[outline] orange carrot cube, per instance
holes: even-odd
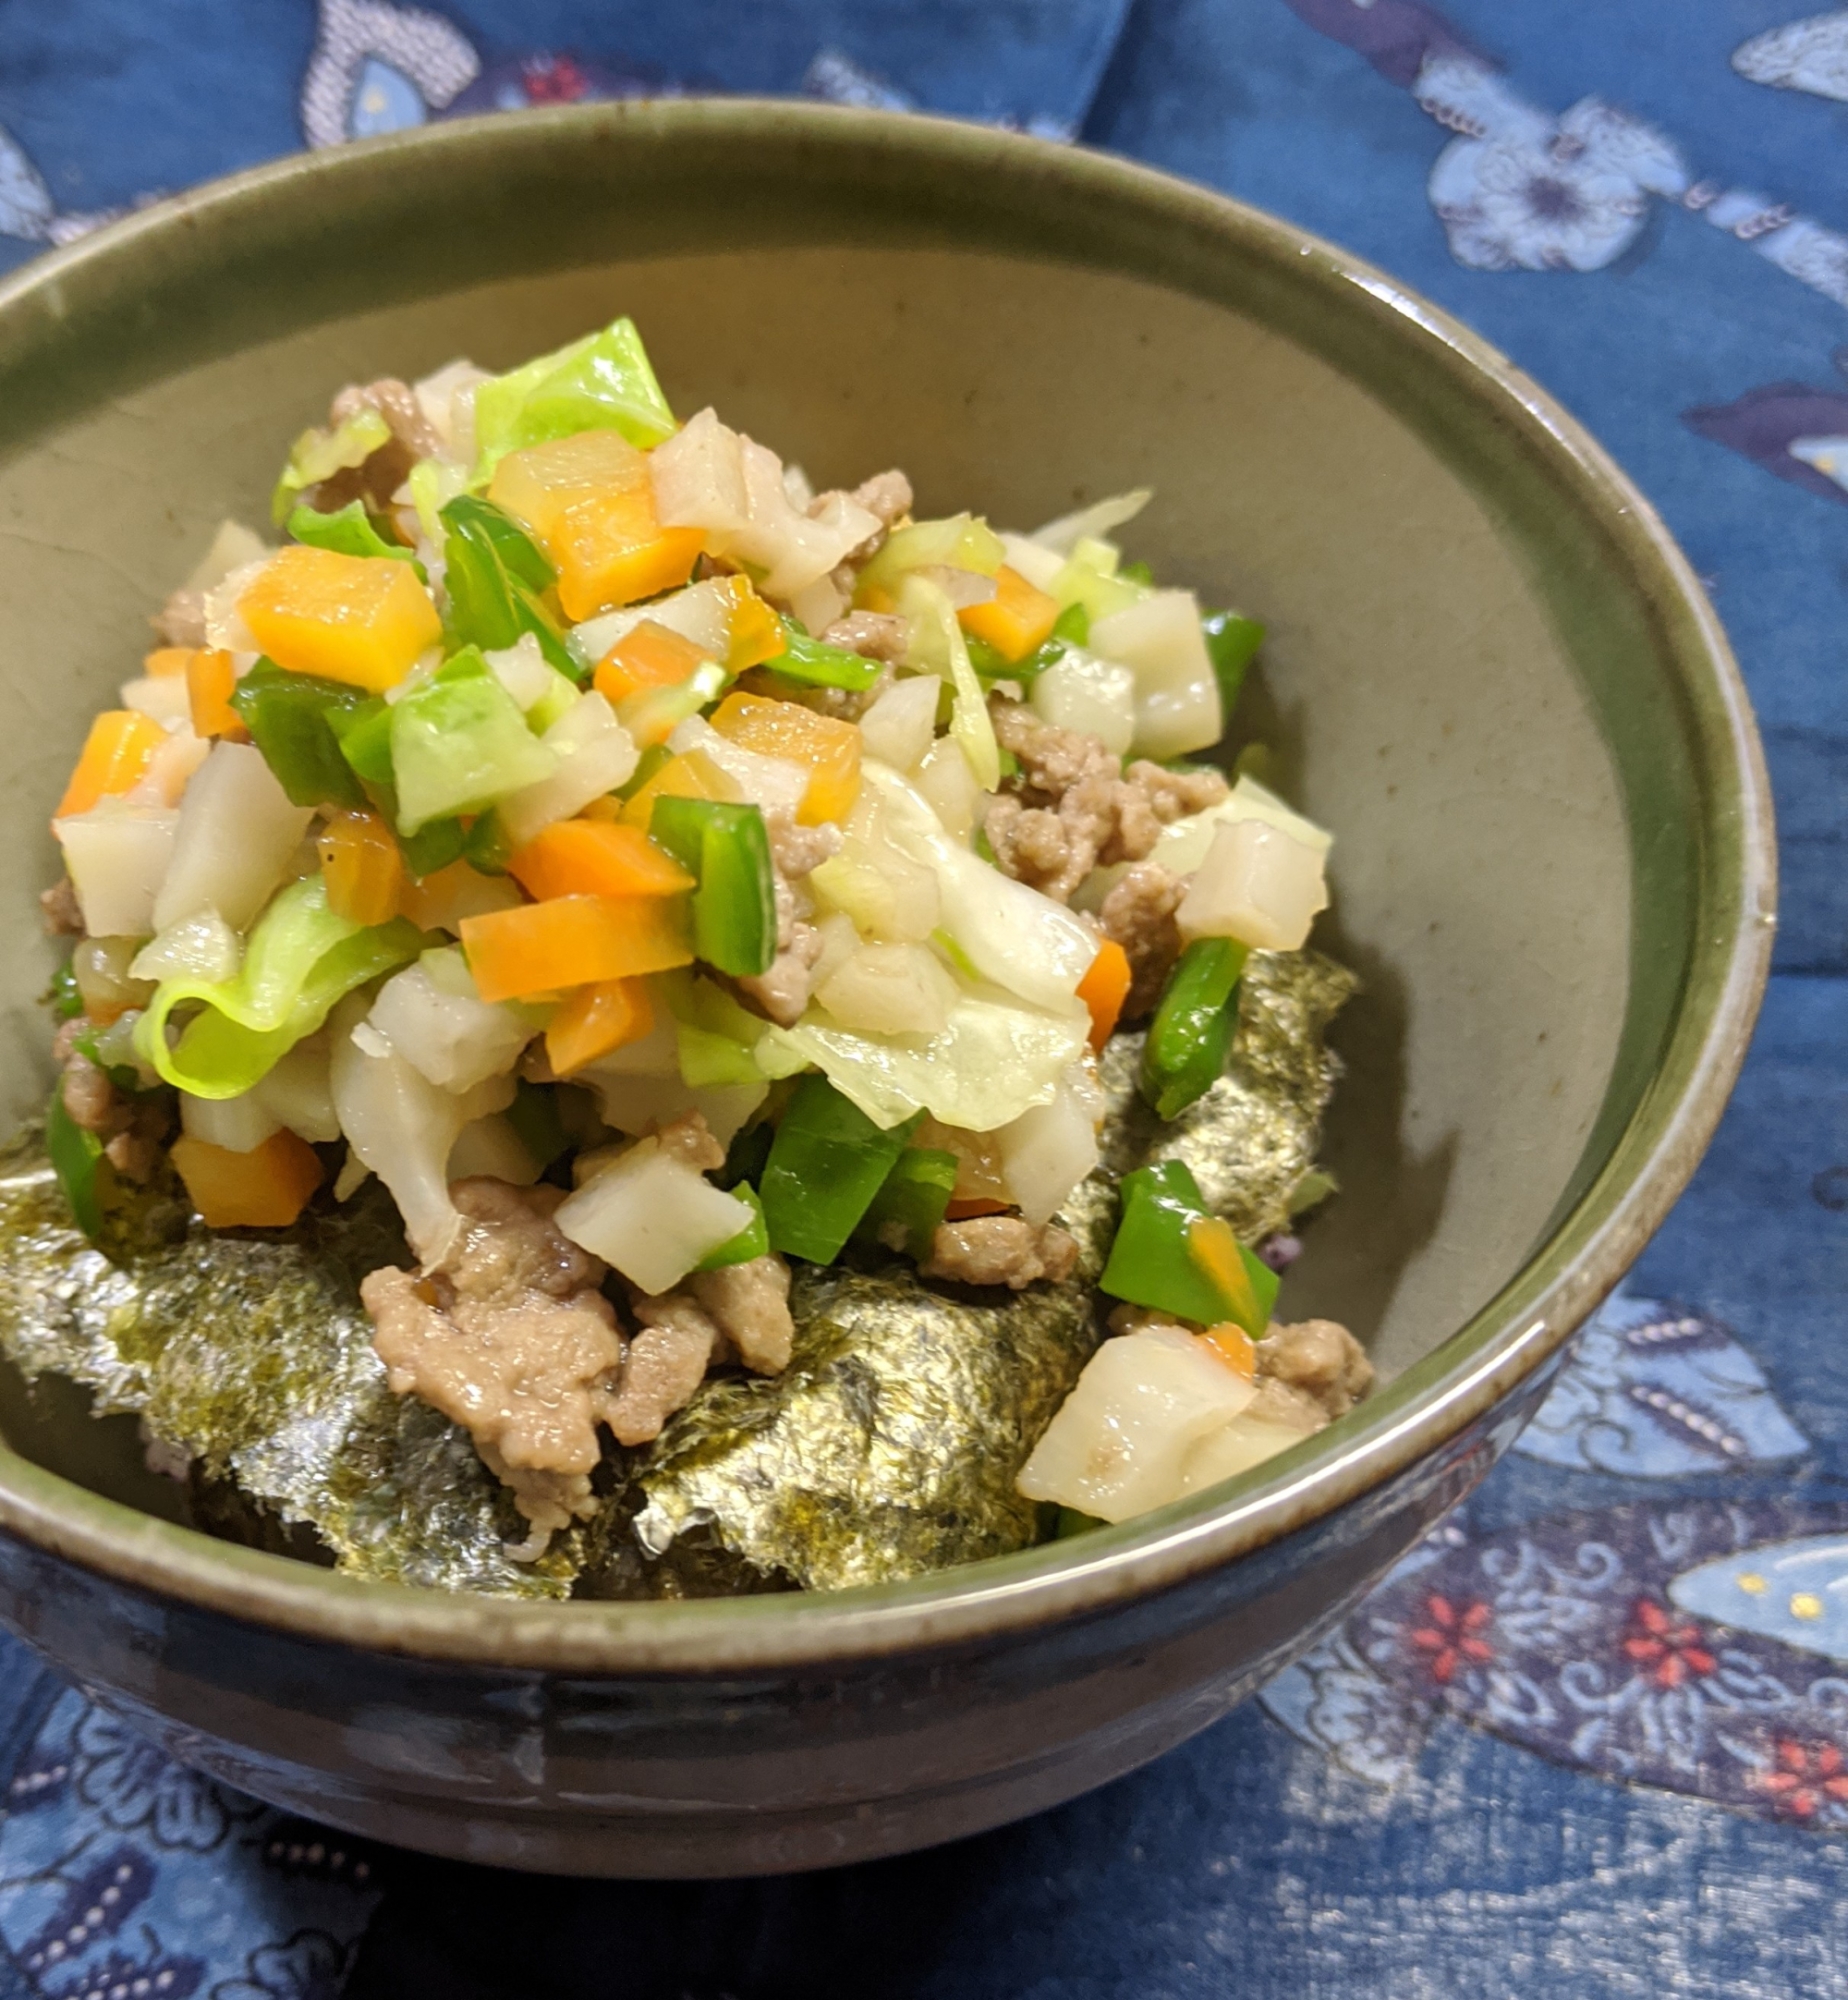
[[[316,840],[329,908],[345,920],[369,927],[386,923],[401,912],[408,881],[399,844],[379,814],[362,810],[342,810],[332,815]]]
[[[508,871],[536,901],[578,894],[613,896],[659,896],[686,893],[696,886],[695,880],[638,828],[616,822],[581,819],[554,822],[508,858]]]
[[[645,985],[640,979],[619,979],[577,987],[559,1005],[545,1031],[546,1054],[554,1074],[565,1077],[621,1047],[645,1037],[653,1028],[653,1013]]]
[[[306,545],[290,545],[273,557],[241,597],[238,607],[262,651],[283,668],[350,684],[380,694],[404,678],[421,654],[441,640],[441,624],[430,596],[409,563],[386,557],[357,557]]]
[[[787,634],[775,611],[762,599],[744,576],[734,576],[724,579],[732,600],[726,668],[735,674],[771,660],[787,651]]]
[[[182,677],[186,674],[195,649],[187,647],[160,647],[149,651],[143,658],[143,674],[152,678]]]
[[[571,895],[461,920],[460,933],[481,999],[491,1002],[538,997],[597,982],[636,977],[693,962],[689,903],[686,898]]]
[[[1199,1337],[1214,1351],[1215,1355],[1248,1381],[1255,1378],[1257,1360],[1255,1344],[1242,1327],[1228,1321],[1209,1327]]]
[[[553,542],[569,510],[586,501],[648,485],[647,461],[641,451],[613,430],[590,430],[511,452],[498,462],[488,488],[488,499],[512,513],[546,544]]]
[[[645,483],[635,488],[599,495],[566,509],[546,546],[557,568],[559,601],[567,617],[576,622],[686,583],[704,547],[703,535],[698,529],[661,527],[656,515],[652,487]]]
[[[845,819],[859,793],[862,738],[858,726],[839,718],[822,715],[799,704],[735,692],[722,701],[711,718],[714,729],[742,747],[806,767],[811,775],[797,818],[806,825]]]
[[[1003,563],[996,575],[996,596],[989,601],[963,607],[957,615],[964,631],[994,647],[1011,664],[1035,651],[1050,636],[1060,610],[1056,599],[1036,588],[1011,567]]]
[[[1113,939],[1106,938],[1100,943],[1098,952],[1076,990],[1078,998],[1084,1002],[1091,1014],[1090,1047],[1100,1053],[1114,1029],[1132,981],[1131,967],[1123,947]]]
[[[655,799],[662,796],[688,797],[735,803],[739,794],[733,781],[701,751],[696,750],[672,757],[624,803],[621,816],[625,824],[645,830],[650,823]]]
[[[294,1223],[324,1177],[321,1160],[306,1142],[285,1127],[250,1152],[239,1153],[184,1135],[171,1147],[171,1158],[201,1219],[212,1228],[250,1227],[281,1228]]]
[[[189,653],[185,668],[193,732],[200,737],[227,737],[248,741],[248,733],[229,699],[237,684],[232,655],[226,650],[200,649]]]
[[[654,687],[680,685],[704,662],[705,656],[693,641],[651,619],[643,619],[608,652],[595,670],[594,686],[614,706],[628,697]]]
[[[81,753],[54,818],[62,818],[88,812],[102,797],[129,792],[140,780],[156,750],[166,741],[166,732],[150,718],[135,711],[125,709],[104,711],[93,720]]]

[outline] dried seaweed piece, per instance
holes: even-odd
[[[364,1577],[525,1597],[566,1597],[587,1548],[584,1534],[560,1536],[538,1564],[511,1563],[502,1545],[522,1539],[525,1525],[462,1431],[425,1405],[389,1392],[356,1286],[361,1274],[406,1255],[392,1200],[376,1183],[341,1209],[318,1205],[285,1233],[211,1232],[192,1218],[170,1179],[131,1193],[112,1211],[106,1250],[91,1245],[75,1227],[35,1130],[24,1131],[0,1156],[0,1347],[29,1379],[53,1370],[91,1389],[97,1414],[134,1411],[165,1456],[191,1460],[198,1523],[273,1548],[311,1527],[342,1570]]]
[[[903,1263],[875,1271],[799,1267],[791,1298],[798,1334],[790,1368],[777,1379],[711,1379],[644,1457],[621,1512],[635,1511],[632,1544],[620,1528],[611,1538],[613,1557],[591,1587],[600,1594],[680,1595],[791,1583],[813,1589],[894,1580],[1020,1548],[1038,1539],[1037,1509],[1014,1491],[1016,1472],[1096,1346],[1101,1331],[1093,1286],[1116,1214],[1118,1177],[1155,1158],[1185,1158],[1212,1204],[1248,1239],[1285,1226],[1291,1193],[1313,1165],[1321,1118],[1340,1066],[1321,1040],[1327,1023],[1354,989],[1353,976],[1314,953],[1252,954],[1228,1073],[1175,1123],[1163,1126],[1135,1094],[1141,1036],[1117,1037],[1103,1064],[1109,1102],[1103,1167],[1079,1189],[1063,1218],[1084,1252],[1073,1280],[1004,1299],[932,1289]]]

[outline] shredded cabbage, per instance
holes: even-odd
[[[915,574],[906,577],[899,599],[900,612],[907,620],[909,659],[950,681],[954,694],[949,735],[960,746],[981,789],[992,793],[1000,783],[999,749],[987,708],[985,695],[971,662],[953,604],[941,587]]]
[[[507,452],[590,430],[613,429],[641,449],[659,445],[678,428],[632,319],[620,317],[608,327],[474,386],[473,405],[477,460],[474,480],[480,484]]]
[[[1080,542],[1088,540],[1102,541],[1116,529],[1137,517],[1153,497],[1151,489],[1137,488],[1119,495],[1108,497],[1041,526],[1027,539],[1056,554],[1069,557]]]
[[[290,885],[277,896],[250,933],[241,970],[230,980],[173,979],[161,982],[136,1028],[135,1053],[170,1084],[201,1098],[222,1099],[239,1095],[256,1084],[291,1046],[320,1027],[333,1005],[351,990],[417,956],[425,940],[414,924],[402,919],[368,929],[332,913],[319,876]],[[176,1008],[201,1003],[170,1048],[167,1027]]]
[[[292,511],[299,494],[337,472],[361,466],[372,453],[390,441],[392,434],[385,417],[373,408],[360,408],[331,431],[313,427],[299,435],[272,495],[271,509],[273,521],[280,526]]]

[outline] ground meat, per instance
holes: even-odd
[[[911,512],[914,500],[913,491],[908,477],[900,470],[890,469],[869,478],[853,491],[852,499],[875,515],[888,530]]]
[[[748,1261],[695,1275],[690,1281],[694,1295],[747,1367],[761,1374],[777,1374],[788,1364],[793,1338],[793,1323],[788,1304],[791,1273],[781,1256],[771,1253]]]
[[[1035,1225],[1015,1216],[987,1216],[941,1225],[935,1233],[929,1260],[919,1267],[921,1274],[981,1286],[1004,1285],[1017,1291],[1040,1279],[1063,1281],[1077,1264],[1078,1247],[1074,1239],[1057,1225]]]
[[[997,700],[991,703],[991,713],[998,742],[1015,756],[1021,765],[1020,786],[1031,802],[1035,794],[1056,802],[1086,775],[1120,776],[1120,762],[1095,735],[1046,724],[1024,705]]]
[[[823,642],[868,658],[891,664],[902,663],[906,655],[907,632],[904,621],[894,615],[855,610],[838,619],[821,634]]]
[[[1019,780],[990,803],[983,827],[1001,869],[1058,901],[1066,901],[1096,865],[1143,859],[1155,844],[1163,823],[1144,784],[1124,779],[1119,759],[1095,736],[1046,724],[1021,705],[997,701],[991,705],[998,739],[1021,765]]]
[[[1144,793],[1157,820],[1166,825],[1179,818],[1208,809],[1224,801],[1230,789],[1224,774],[1210,767],[1186,771],[1173,771],[1146,760],[1139,760],[1126,768],[1124,779]]]
[[[39,899],[44,929],[49,935],[82,937],[86,932],[73,883],[65,875],[53,887],[41,893]]]
[[[165,644],[172,647],[203,648],[207,643],[205,592],[181,587],[170,594],[161,611],[151,621],[157,634]]]
[[[657,1438],[667,1418],[688,1401],[701,1382],[720,1344],[719,1328],[699,1304],[678,1291],[659,1296],[633,1295],[632,1308],[642,1328],[630,1344],[623,1365],[619,1392],[608,1409],[608,1420],[617,1440],[629,1447]]]
[[[808,1002],[813,967],[820,955],[823,940],[818,929],[804,920],[813,906],[800,883],[816,866],[838,852],[843,840],[838,826],[800,826],[787,811],[775,809],[765,814],[774,868],[779,951],[770,968],[762,975],[743,977],[736,982],[740,992],[778,1025],[791,1026],[800,1018]]]
[[[1185,881],[1156,862],[1144,860],[1130,866],[1107,894],[1098,913],[1100,928],[1126,951],[1133,979],[1120,1016],[1126,1022],[1138,1020],[1152,1011],[1182,946],[1175,915],[1185,891]]]
[[[598,1426],[610,1416],[623,1349],[613,1310],[598,1289],[606,1267],[563,1235],[550,1220],[563,1192],[545,1185],[523,1190],[483,1177],[457,1182],[451,1191],[464,1225],[441,1267],[420,1277],[393,1266],[374,1271],[362,1281],[361,1296],[375,1323],[374,1343],[395,1394],[415,1393],[471,1432],[483,1461],[508,1487],[539,1537],[595,1510],[589,1478],[600,1457]]]
[[[710,1131],[702,1114],[696,1110],[687,1113],[660,1128],[655,1136],[662,1152],[678,1159],[699,1173],[715,1171],[724,1164],[725,1153]]]
[[[1371,1390],[1375,1372],[1363,1349],[1345,1327],[1328,1320],[1314,1319],[1296,1323],[1276,1323],[1256,1346],[1260,1381],[1287,1389],[1314,1403],[1323,1423],[1344,1415]]]
[[[441,441],[423,410],[413,389],[399,378],[381,378],[367,385],[349,385],[336,394],[330,407],[330,424],[335,428],[363,410],[372,408],[384,417],[394,437],[418,459],[433,456],[441,451]]]

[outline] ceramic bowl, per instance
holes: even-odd
[[[422,372],[461,352],[498,367],[630,312],[683,411],[711,402],[831,484],[899,463],[929,512],[969,504],[1023,526],[1133,484],[1158,493],[1133,538],[1162,574],[1270,621],[1261,674],[1237,727],[1273,746],[1281,787],[1336,831],[1333,917],[1318,934],[1366,980],[1336,1038],[1349,1064],[1327,1141],[1342,1187],[1289,1284],[1289,1312],[1340,1317],[1369,1342],[1383,1387],[1349,1419],[1236,1483],[1125,1526],[893,1588],[737,1602],[514,1604],[363,1584],[160,1519],[123,1422],[95,1426],[55,1390],[0,1410],[0,1618],[173,1753],[267,1799],[383,1840],[515,1867],[660,1876],[807,1868],[944,1840],[1053,1804],[1160,1754],[1220,1715],[1315,1639],[1485,1471],[1535,1405],[1572,1330],[1619,1278],[1687,1179],[1712,1131],[1751,1029],[1772,929],[1772,815],[1748,704],[1713,613],[1651,509],[1580,427],[1486,344],[1376,271],[1272,218],[1125,162],[964,125],[792,104],[676,101],[488,119],[282,162],[146,212],[32,265],[0,290],[0,622],[13,724],[0,737],[6,1091],[16,1113],[40,1103],[49,1076],[34,892],[56,874],[45,815],[90,716],[147,643],[147,617],[227,513],[260,520],[283,446],[346,380]]]

